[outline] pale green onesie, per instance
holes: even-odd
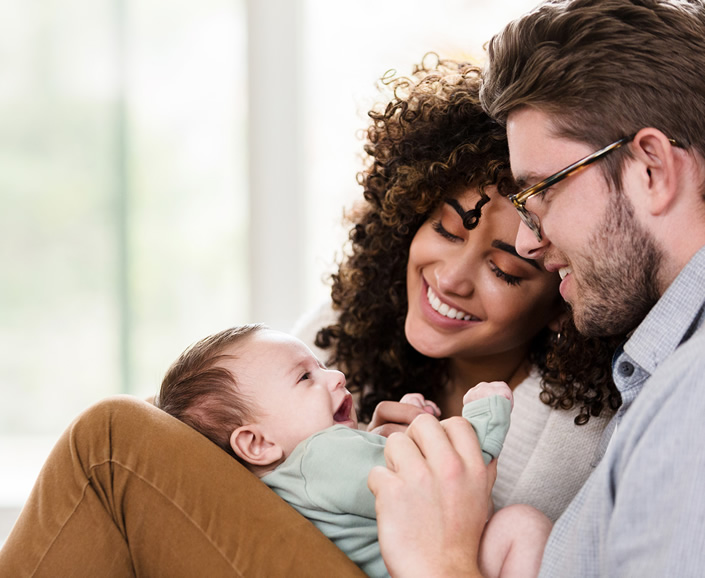
[[[367,487],[367,477],[372,467],[385,464],[384,453],[385,437],[340,425],[336,425],[315,434],[298,445],[282,465],[261,478],[265,483],[309,520],[355,562],[369,577],[389,576],[379,550],[374,496]],[[486,463],[498,456],[508,429],[511,406],[510,401],[501,396],[492,396],[465,404],[462,414],[473,426],[478,436]]]

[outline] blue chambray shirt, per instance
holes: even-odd
[[[555,526],[545,550],[540,577],[705,577],[705,351],[705,246],[689,262],[613,360],[613,375],[624,403],[614,418],[615,431],[603,460]]]

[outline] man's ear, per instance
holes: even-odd
[[[233,431],[230,437],[230,444],[236,455],[249,464],[262,467],[270,465],[281,460],[284,456],[283,450],[279,445],[274,442],[270,441],[260,427],[256,424],[252,424],[242,426]]]
[[[637,133],[632,142],[631,151],[643,170],[636,176],[639,180],[639,191],[643,192],[638,199],[633,197],[632,202],[642,206],[652,215],[656,216],[664,214],[671,206],[676,197],[678,181],[678,164],[673,147],[667,136],[657,129],[653,128],[644,128]]]

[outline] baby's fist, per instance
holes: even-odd
[[[472,388],[470,388],[463,398],[463,405],[479,399],[496,395],[502,396],[508,399],[513,404],[513,395],[511,390],[505,382],[499,381],[492,382],[481,382]]]

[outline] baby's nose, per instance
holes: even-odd
[[[339,388],[345,387],[346,379],[343,373],[339,371],[335,370],[328,370],[330,374],[329,377],[329,388],[333,391]]]

